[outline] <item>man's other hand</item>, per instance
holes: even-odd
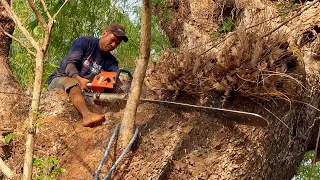
[[[87,79],[83,78],[79,76],[74,77],[77,79],[81,88],[86,91],[89,91],[88,86],[87,88],[87,83],[91,82]]]

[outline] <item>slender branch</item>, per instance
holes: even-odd
[[[44,29],[47,29],[47,24],[45,20],[38,10],[33,1],[34,0],[28,0],[28,2],[31,8],[39,21]]]
[[[0,91],[1,94],[11,94],[18,95],[27,96],[27,94],[20,93],[8,92]],[[0,130],[1,132],[1,128]]]
[[[13,178],[14,175],[10,168],[6,165],[2,159],[1,157],[0,159],[0,169],[3,174],[10,179]]]
[[[60,9],[56,12],[52,18],[54,20],[58,14],[59,14],[62,9],[66,4],[67,2],[68,4],[69,0],[65,0],[64,4],[60,7]]]
[[[53,18],[52,17],[49,12],[47,7],[44,1],[45,0],[41,0],[41,2],[46,13],[49,19]]]
[[[1,29],[3,33],[9,37],[16,41],[27,50],[28,53],[33,56],[36,57],[36,54],[28,48],[26,44],[25,44],[21,41],[8,33],[1,27],[0,26],[0,31]]]
[[[55,18],[61,10],[66,3],[70,1],[69,0],[65,0],[65,2],[53,17],[49,19],[48,23],[45,29],[45,36],[42,43],[38,45],[36,57],[36,70],[34,82],[34,86],[32,99],[31,106],[29,112],[29,117],[26,121],[28,126],[28,129],[26,141],[26,148],[24,162],[23,171],[23,175],[22,179],[25,180],[31,180],[32,178],[32,164],[34,152],[34,140],[35,136],[34,127],[34,122],[36,122],[37,118],[36,114],[37,110],[38,112],[40,99],[42,83],[43,71],[43,66],[45,54],[47,50],[52,32],[52,30],[54,23]]]
[[[295,18],[299,16],[305,11],[320,1],[318,0],[314,0],[310,5],[303,9],[295,15],[285,21],[278,26],[267,33],[260,38],[263,38],[270,35],[271,34],[279,29],[283,26],[285,25]]]
[[[39,45],[33,38],[28,31],[24,26],[23,24],[18,17],[13,11],[10,6],[7,2],[8,1],[3,0],[1,1],[5,9],[14,21],[18,27],[24,35],[30,42],[31,44],[37,51],[40,50],[40,46]]]
[[[14,131],[14,129],[13,128],[9,128],[3,127],[1,128],[0,129],[0,133],[1,131],[4,132],[10,132],[10,133]]]
[[[127,102],[125,111],[122,119],[119,137],[121,143],[119,148],[123,148],[127,146],[133,136],[133,132],[135,124],[136,114],[138,104],[141,93],[141,91],[147,68],[150,56],[150,52],[151,30],[151,10],[152,12],[151,4],[151,0],[143,0],[142,3],[141,29],[141,35],[140,44],[139,57],[137,63],[136,69],[135,70],[130,92]]]
[[[54,19],[51,19],[48,24],[48,28],[45,34],[44,41],[43,39],[42,49],[44,52],[45,54],[48,48],[52,32],[54,24]]]

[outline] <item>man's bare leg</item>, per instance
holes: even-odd
[[[101,122],[105,121],[105,116],[90,112],[87,106],[82,93],[81,90],[80,85],[79,87],[78,85],[71,88],[69,93],[69,97],[71,100],[73,104],[83,117],[82,125],[86,127],[89,127],[97,123],[101,123]]]

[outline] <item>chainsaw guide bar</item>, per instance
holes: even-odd
[[[235,122],[238,124],[240,124],[252,126],[266,126],[269,124],[268,120],[258,114],[241,111],[227,109],[210,107],[206,106],[201,106],[195,105],[176,102],[168,101],[156,100],[140,98],[140,102],[145,102],[161,104],[168,106],[172,106],[180,109],[187,110],[196,110],[205,113],[222,120],[231,121]],[[127,95],[122,93],[94,93],[90,92],[92,93],[86,93],[86,95],[94,98],[94,100],[104,101],[123,100],[127,101]]]

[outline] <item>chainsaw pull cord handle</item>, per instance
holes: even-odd
[[[131,75],[130,71],[123,69],[119,69],[114,80],[114,84],[113,84],[115,88],[117,84],[117,82],[118,80],[120,75],[122,72],[127,73],[130,78],[132,79],[132,75]]]
[[[87,88],[88,87],[91,87],[92,83],[86,83]]]

